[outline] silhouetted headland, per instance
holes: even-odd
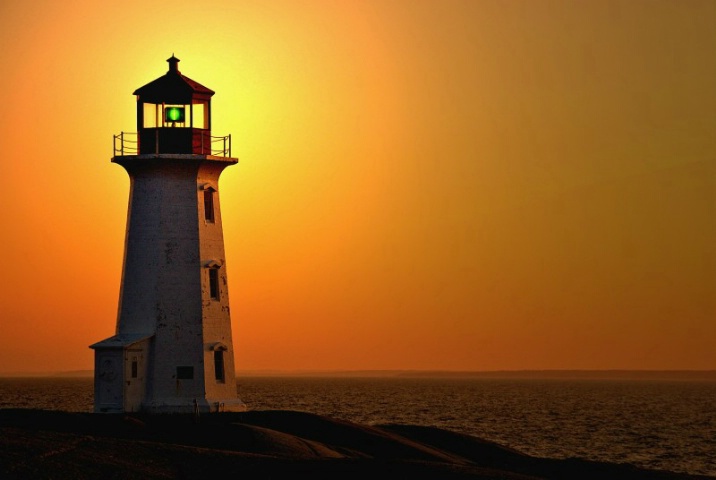
[[[303,412],[282,410],[208,414],[196,417],[192,415],[91,414],[22,409],[0,409],[0,479],[145,479],[233,477],[247,479],[355,479],[378,475],[382,478],[439,479],[689,479],[705,479],[709,477],[639,469],[627,464],[614,464],[576,459],[557,460],[536,458],[482,439],[436,428],[394,424],[374,426],[363,425]]]

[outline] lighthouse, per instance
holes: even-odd
[[[114,136],[114,155],[111,161],[125,169],[130,179],[130,186],[124,257],[115,335],[90,346],[95,352],[94,411],[100,413],[141,412],[162,413],[240,411],[247,409],[237,394],[226,263],[219,196],[219,177],[224,169],[239,162],[231,154],[231,136],[213,137],[211,129],[211,98],[215,92],[180,73],[179,60],[172,55],[167,73],[135,91],[137,108],[137,131]]]

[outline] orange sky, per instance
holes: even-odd
[[[235,344],[238,369],[716,369],[716,2],[708,0],[564,0],[446,0],[126,2],[11,0],[0,3],[0,157],[3,260],[0,264],[0,373],[91,369],[93,352],[87,346],[114,333],[121,269],[129,183],[125,170],[110,162],[112,134],[136,130],[133,90],[164,74],[172,52],[179,58],[182,73],[216,91],[212,104],[214,135],[232,134],[238,165],[225,170],[220,185]]]

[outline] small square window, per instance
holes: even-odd
[[[178,366],[176,370],[176,378],[182,380],[194,379],[194,366]]]

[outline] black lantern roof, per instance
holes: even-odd
[[[197,99],[208,100],[215,92],[193,80],[181,74],[178,69],[178,63],[180,60],[173,56],[166,61],[169,63],[169,70],[165,75],[135,90],[134,94],[139,96],[140,100],[147,103],[165,103],[186,104],[191,103],[192,99]]]

